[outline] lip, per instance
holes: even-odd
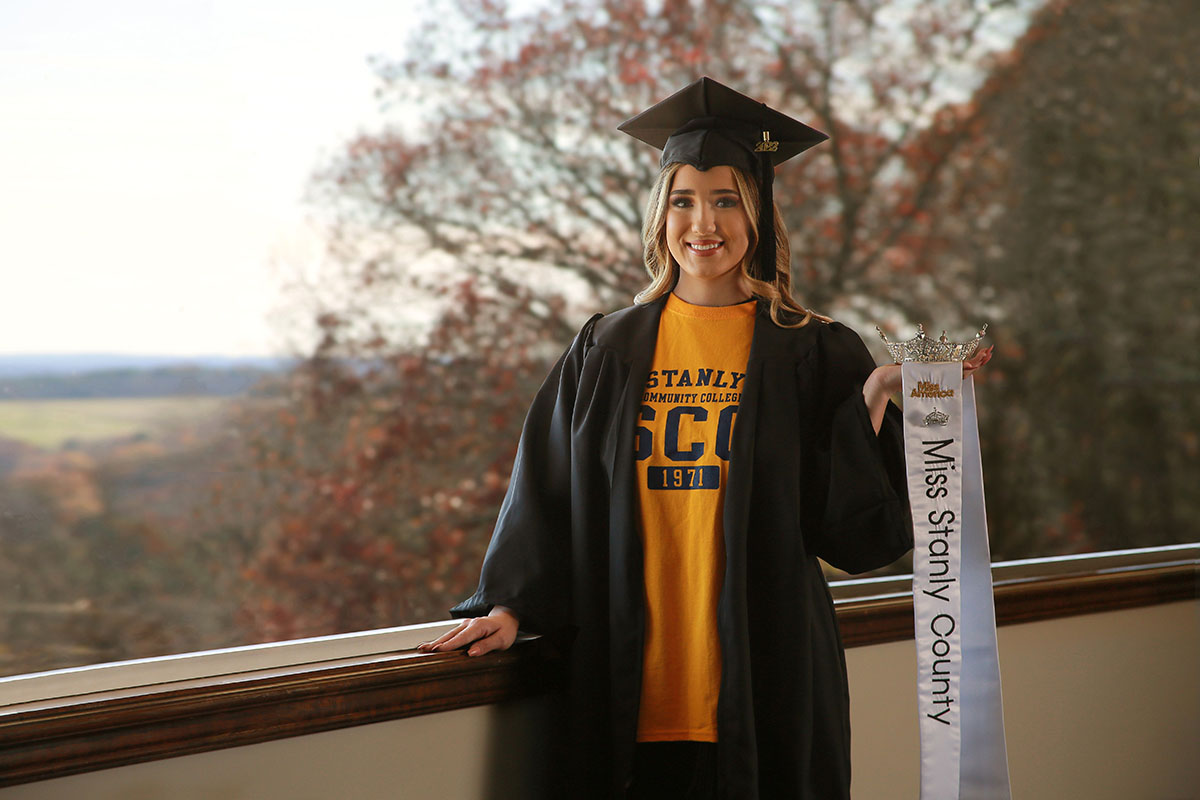
[[[723,240],[699,240],[694,242],[686,242],[684,243],[689,253],[699,257],[709,257],[723,252],[724,244]],[[696,249],[697,245],[703,246],[716,245],[707,249]]]

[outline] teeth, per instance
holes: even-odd
[[[716,243],[704,245],[696,244],[692,243],[689,246],[696,250],[705,251],[714,249],[720,246],[721,243]]]

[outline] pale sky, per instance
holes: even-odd
[[[411,27],[423,14],[419,0],[0,0],[0,354],[81,352],[248,355],[285,353],[291,327],[271,324],[271,313],[285,307],[281,287],[297,263],[311,274],[322,253],[320,234],[308,222],[300,199],[313,171],[359,130],[377,130],[385,123],[373,94],[377,82],[367,63],[368,55],[402,56]],[[1020,26],[999,24],[1000,40],[1010,38]]]
[[[301,197],[312,170],[359,129],[377,129],[382,123],[373,94],[377,82],[366,63],[368,54],[400,55],[419,8],[416,0],[3,0],[0,15],[0,353],[101,352],[247,355],[277,353],[285,343],[267,321],[280,302],[281,259],[317,257],[321,244],[306,222]]]

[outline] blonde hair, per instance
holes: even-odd
[[[736,188],[741,198],[748,224],[750,242],[740,267],[743,282],[755,297],[769,302],[771,320],[780,327],[803,327],[814,318],[827,322],[833,321],[806,308],[793,298],[790,288],[790,246],[785,225],[777,207],[774,208],[776,247],[776,261],[773,281],[764,281],[751,277],[751,269],[756,258],[759,203],[757,186],[744,171],[731,166]],[[678,278],[678,265],[670,254],[665,233],[670,191],[675,175],[683,164],[673,163],[663,168],[650,192],[642,232],[645,267],[652,281],[635,297],[635,303],[644,304],[664,296],[673,289]]]

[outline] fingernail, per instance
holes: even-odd
[[[468,655],[471,656],[475,656],[479,655],[479,651],[477,648],[473,648],[468,651]]]

